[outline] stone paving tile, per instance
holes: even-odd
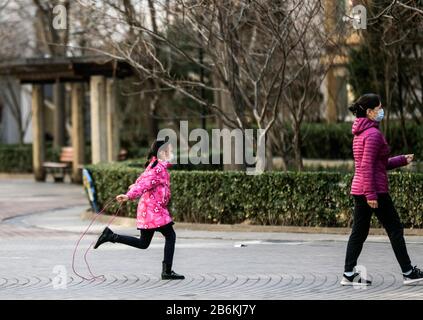
[[[0,299],[191,299],[385,299],[423,299],[423,284],[416,286],[403,286],[399,268],[388,243],[372,243],[366,244],[360,263],[366,266],[370,277],[374,282],[374,286],[364,289],[339,286],[345,243],[324,242],[311,244],[307,243],[295,245],[279,244],[251,244],[243,248],[234,248],[234,241],[220,240],[178,239],[174,265],[175,270],[185,275],[186,279],[182,281],[163,281],[159,279],[164,242],[162,237],[156,236],[148,250],[139,250],[116,244],[106,244],[97,250],[89,251],[87,257],[92,273],[97,276],[105,275],[104,279],[85,281],[72,272],[72,256],[77,237],[34,238],[29,246],[24,239],[16,238],[0,239],[2,254],[0,258]],[[76,256],[75,265],[76,271],[85,277],[91,278],[84,260],[84,252],[96,237],[92,235],[82,241]],[[67,273],[62,275],[67,279],[67,289],[54,289],[53,285],[56,274],[54,268],[59,266]],[[422,265],[423,245],[413,244],[408,247],[416,263]]]
[[[78,185],[73,185],[68,183],[58,184],[51,182],[41,183],[37,183],[32,180],[24,179],[1,178],[0,183],[0,222],[4,222],[13,217],[22,216],[39,212],[45,212],[51,210],[71,207],[88,204],[82,186]],[[0,233],[2,237],[29,236],[35,236],[60,235],[66,233],[41,230],[34,228],[24,228],[12,225],[5,225],[0,223]]]

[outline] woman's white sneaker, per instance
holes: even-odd
[[[341,285],[344,286],[369,286],[372,284],[370,280],[363,279],[359,273],[354,273],[353,275],[349,276],[343,274],[343,278],[341,281]]]
[[[404,273],[403,277],[404,281],[404,285],[408,285],[413,284],[418,282],[423,281],[423,272],[415,266],[412,270],[410,274],[406,275]]]

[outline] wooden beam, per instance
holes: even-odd
[[[72,174],[72,181],[75,183],[82,183],[82,171],[80,166],[84,164],[85,160],[84,153],[85,144],[84,125],[84,99],[83,86],[78,83],[72,83],[71,86],[71,98],[72,130],[72,140],[73,153]]]
[[[43,165],[45,158],[45,143],[44,120],[44,109],[43,86],[39,85],[32,85],[32,118],[33,140],[33,168],[34,176],[36,181],[45,181],[46,175]]]

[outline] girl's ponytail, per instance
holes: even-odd
[[[145,164],[145,168],[147,168],[150,163],[152,156],[153,156],[151,152],[149,152],[147,156],[147,160]]]

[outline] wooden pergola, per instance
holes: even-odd
[[[33,168],[36,181],[45,181],[46,174],[43,165],[45,158],[45,138],[43,84],[71,83],[71,107],[73,160],[72,165],[72,181],[81,181],[81,172],[80,167],[84,162],[84,152],[85,140],[84,133],[83,92],[82,83],[89,83],[90,97],[91,129],[92,163],[107,162],[117,160],[119,151],[119,128],[116,122],[116,79],[133,75],[133,71],[129,65],[123,61],[115,60],[105,56],[87,56],[83,57],[68,57],[34,58],[14,60],[0,63],[0,76],[5,75],[17,78],[21,84],[32,84],[32,118],[33,140]]]

